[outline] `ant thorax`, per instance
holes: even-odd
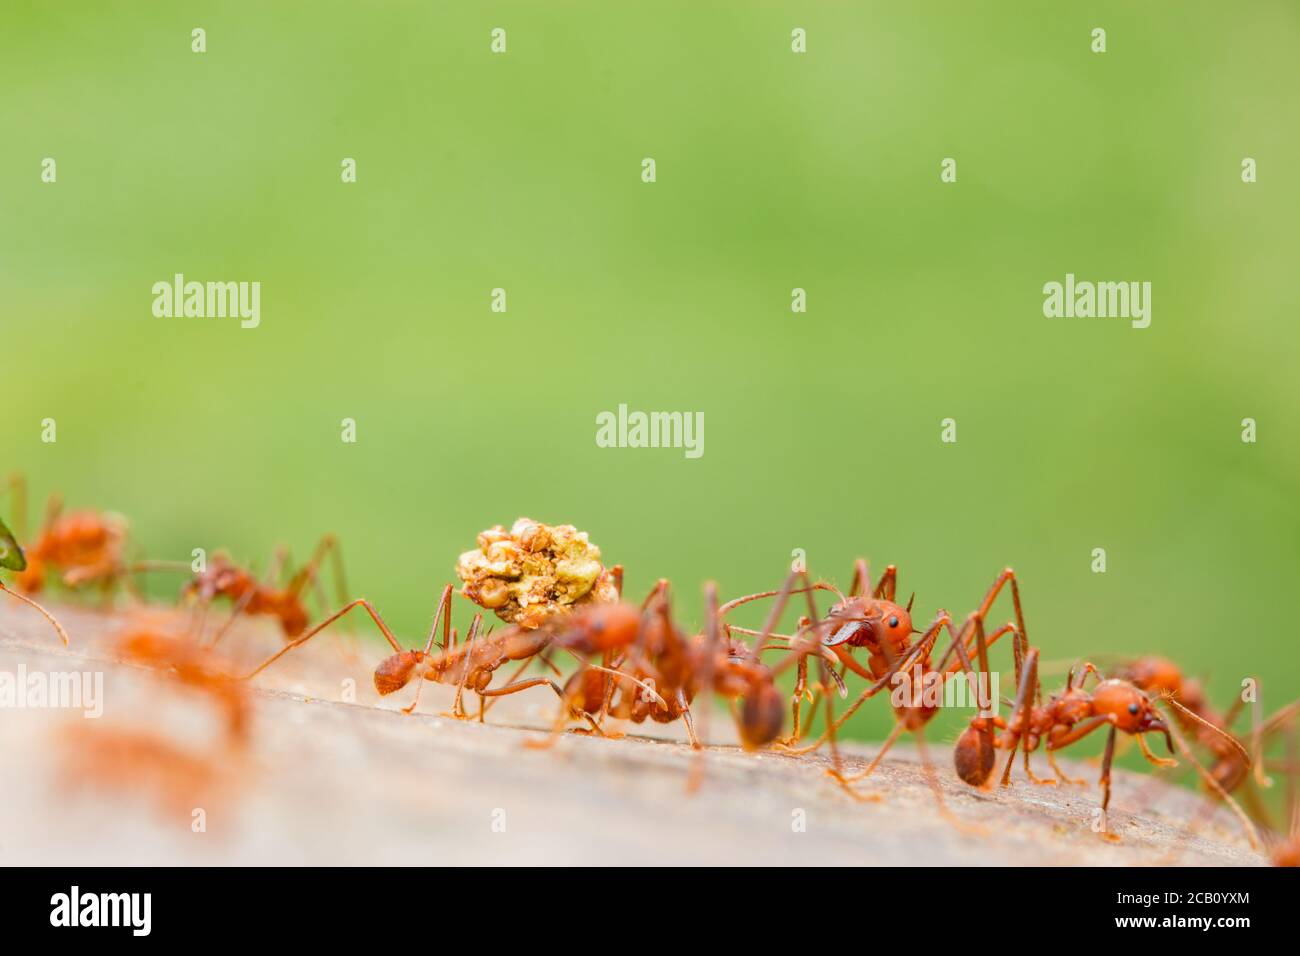
[[[1052,719],[1062,724],[1073,725],[1095,714],[1092,696],[1082,688],[1073,688],[1063,693],[1055,696],[1050,699],[1048,710]]]

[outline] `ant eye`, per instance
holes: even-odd
[[[1139,706],[1135,703],[1133,703],[1128,706],[1128,710],[1130,714],[1135,715],[1139,714]]]
[[[896,628],[899,624],[899,619],[895,616],[891,616],[888,623],[891,628]]]

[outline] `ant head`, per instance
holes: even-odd
[[[893,644],[905,644],[908,638],[914,631],[909,609],[887,600],[876,601],[880,616],[882,632]]]
[[[0,568],[19,572],[26,570],[27,561],[21,548],[8,527],[0,519]]]
[[[843,626],[833,625],[832,633],[823,638],[823,645],[830,646],[848,643],[858,646],[886,643],[894,647],[906,647],[911,634],[916,633],[913,627],[909,609],[897,604],[893,601],[863,597],[852,597],[833,605],[828,615],[829,621],[843,621]]]
[[[421,650],[407,650],[392,655],[381,662],[374,672],[374,685],[380,696],[390,694],[406,686],[412,678],[418,665],[424,660],[425,656]]]
[[[1107,716],[1118,729],[1129,734],[1163,729],[1158,713],[1147,695],[1130,682],[1117,679],[1110,679],[1099,683],[1092,693],[1093,712],[1101,716]]]

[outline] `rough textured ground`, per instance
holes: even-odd
[[[95,720],[67,710],[1,709],[0,723],[3,799],[0,803],[0,864],[416,864],[697,864],[1132,865],[1260,863],[1228,815],[1207,810],[1196,794],[1119,771],[1110,823],[1122,842],[1108,843],[1090,830],[1098,787],[1041,787],[1022,782],[1006,790],[976,791],[954,778],[946,748],[932,747],[943,797],[960,827],[941,817],[914,752],[901,747],[870,781],[881,801],[856,803],[823,774],[827,758],[743,753],[729,744],[709,748],[700,792],[685,792],[692,753],[679,741],[636,736],[609,740],[565,734],[551,750],[530,749],[554,716],[555,696],[543,688],[500,701],[484,725],[438,716],[451,703],[447,689],[428,684],[417,715],[396,712],[410,700],[409,690],[381,702],[369,680],[382,645],[325,639],[255,681],[251,748],[241,756],[218,749],[216,723],[206,703],[176,692],[150,671],[115,661],[111,639],[128,618],[59,608],[74,644],[65,651],[39,617],[0,594],[0,672],[90,671],[104,674],[104,714]],[[223,646],[249,660],[280,643],[277,635],[259,626],[232,631]],[[220,755],[192,764],[177,756],[156,767],[119,742],[139,738],[164,741],[177,755]],[[1096,766],[1064,762],[1066,772],[1095,781]],[[726,741],[728,719],[719,712],[711,722],[715,740]],[[850,766],[860,765],[867,748],[849,749]],[[207,828],[194,832],[194,809],[202,809]],[[355,703],[342,703],[351,681],[355,681]]]

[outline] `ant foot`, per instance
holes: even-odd
[[[586,736],[597,737],[608,739],[622,739],[625,735],[622,731],[608,731],[601,729],[596,729],[589,727],[574,727],[569,730],[570,733]]]
[[[846,777],[832,768],[825,771],[826,775],[834,779],[851,798],[858,802],[881,802],[884,798],[878,793],[873,792],[867,793],[862,793],[856,790],[851,784],[854,779],[860,779],[867,774],[863,774],[855,778]]]
[[[800,756],[811,752],[817,749],[817,745],[813,745],[797,746],[800,739],[791,737],[775,741],[770,745],[772,751],[792,756]]]

